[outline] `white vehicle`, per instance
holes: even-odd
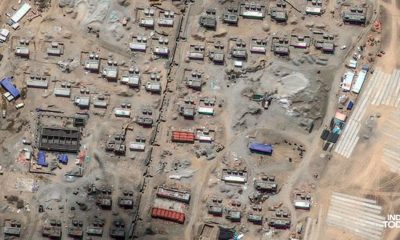
[[[24,107],[24,103],[20,103],[16,105],[15,104],[16,109],[20,109]]]

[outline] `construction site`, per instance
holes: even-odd
[[[400,2],[393,0],[363,1],[297,0],[21,0],[17,1],[0,1],[0,87],[1,99],[0,136],[1,146],[0,171],[0,239],[42,239],[245,240],[396,240],[400,239],[400,149],[395,142],[400,139],[400,95],[399,28]]]

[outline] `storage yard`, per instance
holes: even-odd
[[[395,143],[400,137],[398,121],[400,100],[399,21],[400,4],[396,1],[260,0],[100,0],[24,0],[20,1],[0,1],[0,71],[1,114],[0,123],[1,158],[0,163],[0,239],[239,239],[320,240],[353,239],[400,240],[398,229],[386,226],[389,216],[399,216],[400,203],[398,182],[400,171],[400,150]]]

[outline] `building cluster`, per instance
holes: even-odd
[[[225,112],[224,98],[220,91],[221,85],[207,68],[212,67],[232,80],[242,73],[225,73],[225,65],[244,72],[249,64],[267,55],[291,57],[292,52],[300,51],[304,55],[301,61],[326,65],[328,60],[316,59],[309,51],[325,54],[326,59],[337,51],[337,35],[321,29],[310,28],[310,33],[281,33],[256,36],[231,36],[227,34],[210,42],[187,34],[189,14],[153,6],[147,7],[135,7],[134,32],[123,46],[131,58],[128,64],[124,55],[112,54],[95,46],[79,50],[79,60],[68,59],[72,41],[56,39],[41,41],[12,35],[8,29],[0,29],[0,42],[10,41],[12,56],[19,63],[41,63],[53,66],[63,73],[56,75],[56,71],[30,70],[19,76],[6,76],[0,81],[1,93],[8,104],[13,104],[20,114],[24,105],[34,119],[28,124],[34,135],[25,139],[18,157],[27,161],[30,173],[61,176],[72,183],[78,178],[92,181],[87,186],[74,188],[69,196],[72,203],[68,210],[75,216],[64,222],[61,215],[49,214],[41,218],[41,237],[61,240],[65,234],[74,239],[91,238],[127,239],[132,236],[136,221],[144,221],[138,210],[141,204],[147,218],[155,223],[185,225],[192,216],[192,208],[200,208],[199,221],[213,220],[202,225],[199,239],[231,239],[236,237],[238,226],[245,223],[252,227],[267,226],[277,231],[290,229],[292,225],[291,213],[285,206],[272,204],[271,198],[279,197],[283,177],[265,173],[255,168],[283,152],[288,153],[288,162],[292,162],[292,153],[301,160],[305,151],[303,145],[286,142],[277,144],[249,136],[245,156],[224,155],[222,163],[211,174],[218,179],[203,197],[192,189],[198,186],[192,181],[182,181],[178,184],[172,180],[186,178],[180,171],[166,171],[164,166],[179,158],[213,161],[225,148],[222,124]],[[279,0],[269,6],[263,1],[245,1],[219,9],[205,7],[193,24],[203,31],[216,32],[223,23],[235,29],[244,20],[258,23],[267,18],[283,28],[291,17],[291,11],[295,10],[306,15],[324,15],[326,2],[319,0],[309,0],[300,11],[285,1]],[[341,86],[343,92],[337,112],[330,125],[321,135],[324,150],[330,150],[338,139],[355,101],[369,73],[369,68],[356,54],[349,62]],[[341,16],[344,24],[367,24],[367,8],[350,7],[343,10]],[[37,16],[29,3],[22,3],[7,22],[14,30],[19,28],[22,17],[31,13],[30,20]],[[296,211],[311,210],[313,203],[311,192],[293,194],[291,201]],[[21,237],[22,223],[14,219],[5,219],[3,231],[6,236]],[[261,102],[266,110],[273,99],[264,94],[253,94],[254,101]],[[41,106],[25,106],[29,101],[26,91],[42,98]],[[122,176],[125,172],[135,172],[138,176],[115,180],[114,175]],[[52,211],[41,202],[38,213]],[[142,193],[149,193],[150,199],[140,200]],[[83,79],[74,79],[68,74],[73,72]],[[120,23],[125,28],[129,22],[125,17]],[[205,198],[195,206],[193,198]],[[106,171],[114,177],[100,176]],[[176,88],[170,88],[170,81],[176,83]],[[8,117],[3,109],[3,118]],[[154,170],[158,163],[161,169]],[[177,50],[181,55],[177,59]]]

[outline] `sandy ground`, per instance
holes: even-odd
[[[85,177],[67,184],[62,177],[66,169],[56,171],[56,176],[34,177],[40,184],[39,193],[21,193],[21,198],[30,203],[31,211],[18,215],[26,224],[24,234],[40,239],[40,227],[48,218],[62,218],[64,226],[69,224],[71,217],[82,217],[87,225],[97,214],[107,218],[107,229],[116,215],[130,221],[135,212],[122,210],[104,211],[97,208],[91,199],[85,197],[83,187],[90,183],[111,185],[115,200],[126,187],[140,195],[139,218],[135,234],[138,239],[194,239],[200,226],[211,217],[206,214],[205,205],[208,196],[221,193],[226,185],[219,180],[222,168],[238,165],[247,169],[250,181],[246,185],[232,187],[231,197],[226,196],[224,204],[236,199],[243,204],[243,217],[251,207],[247,196],[253,191],[252,180],[264,174],[276,175],[281,191],[262,204],[263,213],[267,218],[272,214],[266,208],[279,203],[291,212],[292,228],[286,231],[276,231],[279,239],[286,239],[297,222],[304,222],[307,216],[313,216],[313,240],[325,239],[332,231],[333,239],[352,239],[345,234],[323,227],[322,215],[328,206],[330,192],[353,188],[368,195],[379,183],[382,188],[392,187],[393,182],[383,177],[375,169],[385,169],[382,163],[371,160],[380,157],[379,145],[365,143],[364,149],[357,149],[357,157],[350,161],[335,158],[321,157],[320,127],[331,119],[337,102],[337,92],[345,58],[351,51],[349,47],[330,56],[328,67],[306,62],[298,67],[292,62],[307,54],[317,57],[323,55],[312,46],[309,50],[291,49],[291,59],[274,57],[268,48],[266,56],[250,54],[242,70],[235,69],[227,48],[233,38],[239,37],[248,42],[255,36],[270,37],[280,32],[311,34],[309,28],[303,25],[302,15],[289,8],[291,22],[286,25],[274,24],[269,18],[262,21],[240,19],[239,27],[227,26],[218,21],[217,32],[206,31],[198,25],[198,17],[209,7],[214,7],[223,13],[219,2],[205,0],[192,2],[190,13],[185,13],[186,26],[184,40],[179,40],[171,70],[166,59],[153,59],[150,53],[132,53],[128,51],[128,44],[136,34],[150,36],[164,31],[172,47],[175,43],[177,28],[151,30],[139,27],[133,19],[142,14],[137,8],[147,6],[149,2],[129,1],[130,7],[122,7],[115,1],[83,1],[74,8],[59,9],[55,3],[44,16],[23,24],[15,37],[31,37],[35,43],[35,57],[28,61],[16,58],[11,47],[3,46],[6,61],[2,62],[1,69],[17,76],[18,86],[22,86],[25,72],[45,68],[56,77],[53,88],[62,80],[75,80],[77,93],[80,86],[89,87],[93,93],[105,93],[110,96],[110,108],[103,111],[90,109],[91,118],[84,131],[82,144],[87,148],[90,159]],[[143,90],[137,91],[117,83],[109,83],[98,75],[85,72],[79,64],[70,74],[62,73],[55,65],[59,59],[44,58],[45,40],[64,41],[67,50],[63,58],[79,59],[82,51],[97,51],[105,60],[111,54],[125,72],[131,65],[140,66],[144,84],[148,80],[150,71],[156,71],[162,75],[162,84],[165,90],[161,95],[151,95]],[[34,108],[53,102],[55,108],[65,110],[69,115],[79,111],[70,100],[59,100],[46,91],[29,89],[26,101],[30,103],[19,113],[12,105],[8,106],[10,116],[19,120],[2,122],[9,124],[8,131],[1,132],[4,157],[2,164],[6,169],[4,186],[8,186],[0,195],[17,194],[11,183],[17,177],[32,178],[25,167],[15,163],[15,153],[22,147],[21,138],[26,135],[34,139]],[[192,195],[191,204],[184,207],[187,218],[184,226],[149,217],[149,211],[155,203],[155,189],[163,183],[190,190]],[[211,160],[196,157],[195,150],[212,144],[177,144],[170,141],[170,129],[193,129],[203,127],[215,130],[215,143],[223,145],[224,149]],[[322,17],[306,16],[307,25],[323,24],[322,28],[337,35],[336,46],[354,46],[358,41],[357,37],[364,29],[358,26],[342,26],[338,13],[333,20],[328,12],[334,9],[333,1],[329,1],[327,13]],[[392,59],[398,56],[397,41],[398,22],[394,3],[381,3],[387,9],[384,34],[389,41],[382,43],[386,53],[378,62],[389,71],[398,64]],[[134,126],[126,133],[127,142],[133,141],[139,133],[147,138],[146,153],[129,153],[122,157],[104,151],[104,145],[108,137],[128,126]],[[216,97],[216,116],[195,116],[195,120],[188,120],[179,115],[177,107],[188,95],[196,101],[205,96]],[[150,105],[154,110],[154,119],[159,119],[157,129],[143,128],[129,120],[114,117],[111,109],[130,102],[136,117],[144,105]],[[207,58],[203,61],[188,61],[190,44],[205,43],[208,52],[216,39],[225,43],[226,66],[215,65]],[[246,233],[246,239],[262,239],[270,227],[250,225],[244,217],[239,225],[224,219],[211,219]],[[292,203],[294,190],[310,190],[317,206],[310,213],[295,210]],[[206,81],[200,93],[184,87],[184,69],[195,69],[203,72]],[[247,145],[250,139],[266,143],[276,143],[274,155],[264,157],[248,153]],[[37,214],[35,210],[49,192],[58,192],[66,202],[62,209],[55,203],[43,214]],[[268,111],[249,99],[253,93],[275,92],[274,100]],[[183,169],[174,170],[174,162],[189,162],[183,170],[194,170],[193,176],[179,181],[169,179],[170,175]],[[69,209],[76,201],[87,201],[92,207],[91,211],[72,213]],[[115,20],[115,16],[133,16],[125,29]],[[391,109],[380,109],[382,116],[376,128],[378,134]],[[296,148],[283,143],[284,140],[301,145],[307,150],[301,158]],[[315,120],[315,130],[310,134],[304,128],[305,120]],[[183,8],[164,1],[161,6],[179,13]],[[279,102],[279,98],[287,98],[293,103],[288,109]],[[0,215],[6,217],[15,216],[15,207],[9,205],[9,212]],[[149,147],[153,149],[149,166],[144,165]],[[87,32],[88,24],[94,29],[101,29],[99,36]],[[392,202],[395,209],[394,197],[383,194],[382,201]],[[10,6],[4,1],[0,1],[0,11],[5,12]],[[246,28],[252,24],[258,24],[260,28]],[[80,192],[75,198],[72,192],[78,188]],[[370,141],[384,137],[376,134]],[[228,76],[235,75],[236,79],[228,81]],[[148,142],[154,133],[155,143]],[[322,179],[314,178],[316,172]],[[359,175],[361,165],[364,171]],[[109,239],[106,233],[102,239]],[[294,162],[287,161],[290,156]],[[354,179],[356,172],[360,177]]]
[[[391,126],[388,122],[388,119],[393,119],[393,114],[397,111],[393,108],[387,107],[370,107],[367,111],[367,116],[378,113],[382,116],[376,120],[377,124],[372,133],[372,138],[362,141],[357,148],[350,159],[342,159],[339,157],[334,157],[324,168],[324,172],[318,192],[320,197],[319,202],[326,207],[321,209],[327,210],[329,202],[329,196],[331,191],[345,192],[378,200],[379,204],[384,205],[384,212],[390,214],[398,213],[399,209],[399,202],[398,187],[396,182],[400,176],[391,172],[383,161],[383,147],[394,140],[382,133],[389,130],[396,134],[396,128]],[[378,59],[376,66],[382,68],[385,72],[390,72],[399,67],[398,55],[399,53],[398,43],[400,39],[398,34],[399,26],[399,7],[397,1],[380,2],[381,21],[383,26],[382,39],[382,48],[386,53],[383,57]],[[325,239],[357,239],[359,238],[345,232],[329,228],[325,226],[320,234]],[[383,239],[397,239],[400,237],[398,231],[394,230],[386,230]]]

